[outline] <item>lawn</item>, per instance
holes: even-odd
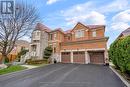
[[[23,70],[28,68],[18,65],[13,65],[7,68],[3,69],[0,70],[0,75],[9,73],[18,71]]]

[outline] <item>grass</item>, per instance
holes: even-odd
[[[13,65],[7,68],[3,69],[0,70],[0,75],[6,74],[9,73],[18,71],[23,70],[28,68],[18,65]]]

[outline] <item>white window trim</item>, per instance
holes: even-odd
[[[97,32],[96,31],[92,31],[92,37],[97,37]]]
[[[76,30],[75,33],[75,38],[79,38],[84,37],[84,30],[82,29],[78,30]]]

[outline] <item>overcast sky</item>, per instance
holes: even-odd
[[[61,27],[64,30],[72,29],[77,22],[81,22],[87,25],[88,24],[101,24],[106,25],[106,30],[105,35],[109,37],[108,46],[112,43],[123,30],[127,29],[130,25],[130,0],[23,0],[30,4],[35,5],[38,10],[42,23],[49,27],[49,28],[53,29]],[[27,36],[26,38],[23,39],[27,39]]]

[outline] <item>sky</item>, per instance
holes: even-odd
[[[108,44],[108,48],[112,42],[118,37],[121,32],[129,27],[130,27],[130,0],[22,0],[36,7],[37,8],[41,23],[42,23],[52,29],[59,28],[59,27],[63,29],[64,30],[72,29],[76,24],[78,22],[80,22],[87,25],[91,24],[92,25],[96,24],[97,25],[106,25],[106,27],[105,36],[109,37]],[[27,38],[28,37],[24,38],[27,39]]]

